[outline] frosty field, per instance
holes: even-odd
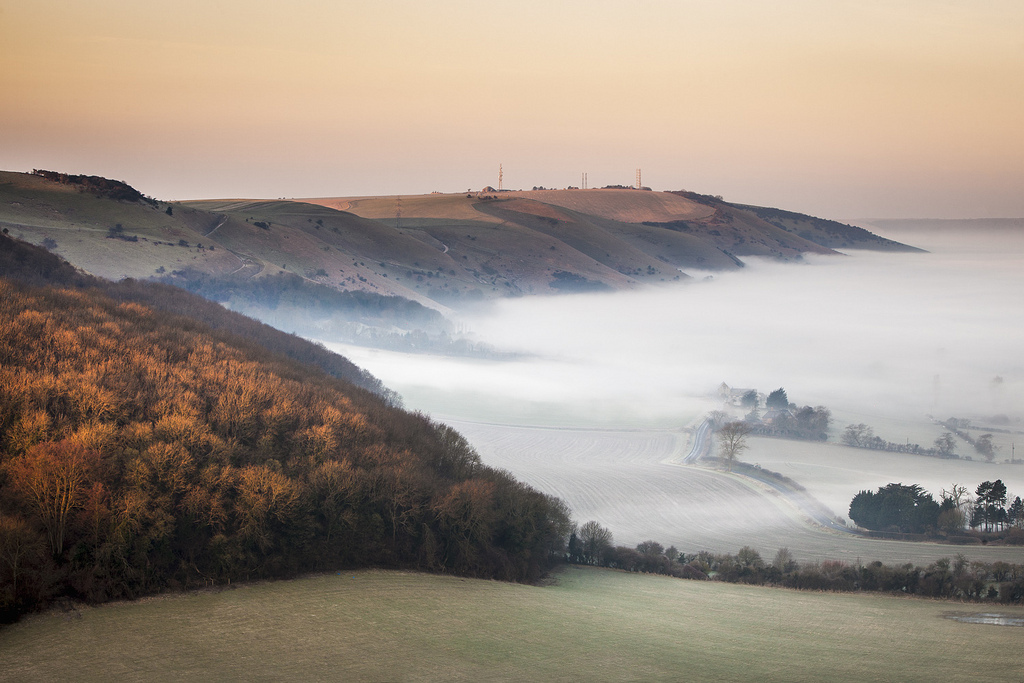
[[[741,458],[796,480],[839,516],[847,517],[850,501],[860,490],[874,490],[889,483],[919,484],[938,500],[942,489],[950,489],[953,483],[967,486],[972,493],[981,482],[1001,479],[1007,486],[1011,500],[1014,495],[1024,496],[1024,466],[959,459],[943,459],[846,447],[840,444],[802,442],[769,438],[751,438],[749,449]],[[1024,548],[1019,555],[1024,557]]]
[[[799,561],[839,560],[926,564],[961,552],[976,560],[1024,562],[1024,549],[1017,547],[954,546],[934,543],[912,543],[863,538],[824,529],[809,522],[807,516],[777,492],[741,476],[677,463],[687,448],[687,435],[680,431],[562,429],[486,424],[446,419],[473,443],[487,464],[505,469],[541,490],[565,499],[578,523],[593,519],[612,530],[616,543],[632,546],[649,538],[691,554],[703,550],[732,553],[749,544],[769,560],[778,548],[787,546]],[[754,462],[753,454],[770,452],[773,448],[783,455],[789,446],[804,447],[807,460],[813,462],[817,448],[871,454],[857,449],[757,438],[757,446],[745,460]],[[818,468],[816,485],[807,487],[813,493],[826,492],[838,506],[848,475],[836,469]],[[915,457],[922,468],[949,461]],[[877,466],[884,479],[887,462],[880,457]],[[983,472],[982,463],[972,463]]]
[[[219,591],[185,594],[34,616],[0,632],[0,677],[9,680],[199,680],[520,681],[723,680],[792,681],[938,680],[953,671],[961,681],[1020,681],[1024,671],[1019,655],[1021,628],[962,623],[944,617],[951,612],[988,612],[973,605],[865,594],[828,594],[692,581],[585,568],[571,568],[559,574],[554,585],[538,587],[401,572],[371,571],[346,572]],[[999,608],[999,612],[1024,618],[1024,608]]]
[[[829,445],[755,438],[741,458],[795,479],[838,516],[847,518],[849,501],[860,490],[897,482],[921,484],[935,496],[956,482],[974,490],[982,481],[1002,478],[1013,495],[1024,495],[1024,465],[1004,465],[1024,436],[1024,369],[1019,356],[1024,344],[1024,270],[1024,240],[1014,232],[985,235],[975,232],[942,237],[921,233],[909,242],[932,251],[914,255],[855,252],[841,257],[807,259],[803,265],[751,261],[745,269],[675,287],[633,293],[513,299],[470,317],[466,325],[484,342],[523,355],[506,361],[429,357],[334,346],[403,395],[408,405],[456,426],[479,451],[486,464],[504,468],[540,489],[566,499],[577,521],[597,520],[628,546],[650,538],[692,553],[704,549],[731,553],[748,544],[767,556],[784,545],[798,558],[926,563],[964,551],[971,558],[1024,561],[1024,549],[898,543],[850,537],[810,526],[802,513],[772,490],[732,475],[671,464],[687,448],[688,430],[722,404],[716,393],[721,383],[768,392],[782,386],[796,405],[825,405],[834,412]],[[994,432],[998,462],[950,460],[846,448],[837,444],[847,424],[864,422],[886,441],[930,446],[946,429],[935,422],[957,416],[988,424],[1000,415],[1006,430]],[[965,441],[957,440],[960,455],[979,457]]]

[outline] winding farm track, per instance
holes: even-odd
[[[857,534],[857,532],[836,521],[830,511],[806,491],[786,485],[768,476],[759,476],[758,471],[745,471],[741,476],[754,480],[776,491],[797,507],[815,523],[824,528],[848,534]],[[682,460],[682,464],[693,465],[710,452],[713,434],[712,422],[705,418],[693,431],[690,451]]]
[[[225,214],[218,224],[212,229],[203,236],[209,237],[221,227],[227,221],[229,216]]]
[[[1023,561],[1024,551],[1017,547],[962,547],[928,543],[912,543],[865,538],[822,527],[779,491],[746,477],[680,464],[688,452],[688,435],[680,430],[603,430],[501,425],[440,418],[466,436],[487,465],[505,469],[536,488],[565,500],[578,523],[593,519],[612,530],[617,544],[632,545],[650,538],[692,554],[701,550],[735,552],[745,545],[753,547],[769,560],[779,547],[787,547],[800,561],[842,560],[850,562],[880,560],[889,563],[913,562],[921,565],[962,552],[971,559]]]
[[[683,464],[693,464],[702,457],[708,454],[710,450],[712,427],[710,420],[704,419],[694,431],[694,437],[692,440],[690,452],[683,458]]]

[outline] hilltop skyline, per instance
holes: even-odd
[[[721,194],[729,201],[774,206],[829,218],[1024,217],[1024,134],[1024,7],[1015,2],[816,2],[787,0],[769,8],[754,2],[543,3],[530,0],[509,8],[458,1],[425,4],[400,0],[384,7],[303,0],[298,3],[185,2],[157,8],[114,0],[75,3],[0,1],[0,89],[0,169],[20,171],[42,168],[118,178],[159,199],[346,196],[456,192],[496,185],[500,162],[506,189],[577,186],[584,171],[591,187],[633,184],[637,167],[651,188]]]

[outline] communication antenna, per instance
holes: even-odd
[[[502,192],[503,186],[503,171],[502,166],[503,165],[499,164],[498,186],[498,190]]]
[[[636,189],[642,189],[641,174],[641,169],[637,167],[636,172]]]

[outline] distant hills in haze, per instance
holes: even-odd
[[[429,305],[454,306],[480,299],[598,289],[623,289],[686,278],[686,270],[726,270],[739,267],[750,255],[790,262],[810,253],[827,254],[841,249],[914,250],[856,227],[787,211],[726,203],[719,198],[687,192],[657,192],[628,189],[546,190],[298,200],[225,200],[166,203],[143,197],[124,184],[88,176],[38,175],[4,172],[0,174],[0,224],[35,243],[57,243],[53,249],[86,271],[112,279],[148,277],[186,268],[212,275],[252,277],[286,271],[331,287],[400,296]]]
[[[287,330],[390,347],[412,344],[420,349],[473,351],[453,344],[446,313],[495,298],[628,289],[687,279],[690,273],[739,269],[750,256],[794,263],[807,254],[834,254],[846,248],[913,252],[917,249],[876,235],[862,228],[782,210],[728,203],[717,197],[686,192],[656,192],[623,188],[476,192],[406,196],[265,200],[226,199],[167,203],[146,197],[124,182],[38,170],[32,174],[0,172],[0,227],[16,237],[47,248],[89,273],[114,280],[161,278]]]

